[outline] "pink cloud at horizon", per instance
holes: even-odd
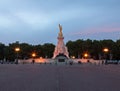
[[[71,33],[70,35],[90,35],[102,33],[109,33],[116,32],[120,32],[120,27],[114,27],[116,28],[112,27],[105,27],[103,28],[96,28],[88,29],[83,31],[79,31],[75,33]]]

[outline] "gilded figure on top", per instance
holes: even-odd
[[[60,32],[59,33],[59,37],[63,37],[62,31],[62,27],[59,23],[59,28]]]

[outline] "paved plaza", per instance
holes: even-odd
[[[0,91],[120,91],[120,65],[101,65],[87,64],[83,64],[77,65],[79,64],[69,65],[64,65],[46,64],[17,64],[19,65],[11,64],[0,64]]]

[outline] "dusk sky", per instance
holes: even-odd
[[[0,42],[4,43],[5,44],[14,43],[12,42],[18,41],[21,43],[26,42],[24,43],[35,44],[51,43],[56,44],[57,42],[57,38],[59,30],[59,29],[58,25],[61,24],[63,29],[63,33],[65,38],[65,43],[70,40],[85,39],[100,40],[107,39],[111,39],[115,41],[115,40],[120,39],[120,0],[0,0]]]

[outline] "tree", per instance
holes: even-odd
[[[5,45],[1,43],[0,44],[0,60],[3,60],[4,58],[4,53]]]
[[[78,46],[77,48],[76,43],[75,41],[68,41],[66,44],[66,45],[68,48],[69,55],[70,57],[73,56],[77,57],[78,55],[78,48],[77,50]]]
[[[108,58],[107,59],[111,58],[110,57],[110,53],[111,55],[112,53],[113,59],[118,60],[120,60],[120,39],[116,41],[110,40],[111,39],[107,40],[94,40],[86,39],[88,40],[79,39],[75,41],[69,41],[66,43],[67,49],[68,47],[69,56],[72,57],[70,56],[75,56],[77,58],[81,58],[83,57],[83,53],[88,52],[91,57],[95,59],[99,59],[99,55],[104,56],[104,55],[103,49],[108,47],[109,51],[107,54]],[[16,57],[16,55],[15,48],[18,47],[20,48],[19,55],[19,59],[31,58],[32,53],[34,52],[36,53],[36,57],[44,57],[51,58],[53,55],[54,50],[55,46],[55,45],[50,43],[46,43],[42,45],[41,44],[37,45],[31,45],[27,43],[20,43],[17,41],[14,43],[12,43],[7,46],[4,44],[0,43],[0,60],[7,59],[5,60],[14,61]]]
[[[102,46],[100,42],[101,41],[95,40],[93,40],[91,51],[91,57],[95,59],[99,59],[100,56],[102,56]]]
[[[33,50],[33,46],[29,44],[25,43],[20,43],[22,44],[19,44],[21,49],[20,50],[20,54],[19,54],[21,59],[24,59],[31,58],[31,55]]]
[[[43,53],[44,53],[44,57],[50,58],[53,57],[53,54],[55,47],[56,46],[50,43],[44,43],[46,44],[42,45]]]
[[[114,48],[114,55],[115,53],[114,57],[116,57],[114,59],[120,60],[120,39],[116,41],[116,48]]]

